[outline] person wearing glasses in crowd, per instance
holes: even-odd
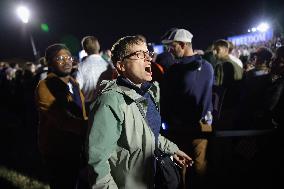
[[[138,36],[127,36],[118,40],[112,47],[112,55],[111,59],[119,74],[117,79],[110,81],[103,81],[103,87],[95,102],[91,106],[89,117],[88,154],[88,163],[91,169],[89,180],[93,189],[98,188],[122,188],[129,189],[154,188],[154,174],[155,170],[154,161],[154,151],[156,146],[167,153],[172,155],[177,162],[184,166],[188,166],[192,159],[182,151],[173,143],[159,134],[161,123],[161,118],[159,112],[159,88],[157,82],[151,83],[152,77],[151,67],[152,53],[148,51],[147,46]]]
[[[46,79],[40,81],[37,86],[35,92],[35,98],[39,114],[39,130],[38,132],[39,148],[47,173],[51,189],[71,189],[76,187],[76,185],[79,173],[83,145],[87,128],[87,118],[84,105],[84,98],[80,90],[77,82],[70,76],[72,69],[72,63],[73,59],[70,52],[66,46],[62,44],[53,44],[46,49],[45,56],[48,66],[49,72]]]

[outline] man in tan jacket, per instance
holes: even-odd
[[[81,159],[83,144],[87,127],[86,122],[87,119],[84,104],[84,98],[79,88],[78,84],[70,75],[72,68],[72,63],[73,59],[70,52],[66,46],[62,44],[54,44],[47,48],[45,57],[47,61],[49,72],[47,78],[40,81],[35,91],[36,102],[39,113],[39,149],[46,167],[51,189],[71,189],[75,188],[78,177]]]

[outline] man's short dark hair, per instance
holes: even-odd
[[[255,51],[257,52],[252,53],[253,56],[257,56],[260,61],[264,63],[266,63],[267,66],[269,66],[271,59],[273,55],[272,51],[269,48],[262,46],[260,47]]]
[[[49,46],[48,46],[45,52],[45,58],[48,65],[50,65],[52,62],[52,60],[60,50],[64,49],[69,51],[69,50],[65,44],[57,43]]]
[[[97,38],[93,36],[85,36],[82,40],[81,42],[82,46],[82,47],[86,52],[88,55],[93,54],[98,54],[100,50],[100,46],[99,42]]]
[[[213,43],[214,48],[217,47],[224,47],[229,49],[229,45],[228,41],[223,39],[220,39],[216,41]]]
[[[135,45],[136,44],[138,45],[145,42],[140,38],[136,36],[127,36],[122,38],[121,38],[112,46],[111,53],[112,54],[111,59],[114,65],[116,65],[117,61],[123,60],[121,59],[125,56],[126,56],[129,51],[129,46]]]

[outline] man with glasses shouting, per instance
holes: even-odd
[[[55,44],[50,46],[46,49],[45,56],[48,66],[49,73],[46,79],[40,81],[35,91],[36,102],[39,113],[39,149],[46,167],[48,177],[50,186],[51,189],[75,189],[78,178],[82,154],[82,149],[85,138],[85,134],[87,129],[87,118],[84,105],[84,98],[79,88],[78,84],[70,75],[72,68],[72,63],[73,59],[70,52],[66,46],[62,44]]]
[[[115,80],[103,82],[101,91],[96,100],[91,106],[91,110],[89,116],[89,123],[90,131],[88,141],[88,162],[91,168],[90,181],[93,189],[98,188],[122,188],[129,189],[154,188],[154,175],[155,171],[154,160],[154,151],[156,147],[169,154],[173,155],[178,162],[184,166],[188,166],[191,159],[173,143],[159,134],[161,123],[161,118],[159,112],[159,88],[157,82],[151,83],[152,77],[151,67],[152,53],[148,51],[147,46],[138,36],[128,36],[118,40],[112,47],[112,61],[119,74],[118,78]]]

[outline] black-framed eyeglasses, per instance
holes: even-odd
[[[132,53],[131,53],[128,55],[124,56],[121,60],[123,60],[129,58],[133,56],[138,59],[153,58],[154,54],[155,53],[150,51],[146,51],[138,50],[140,51],[136,51]]]
[[[60,55],[61,56],[57,56],[55,59],[59,64],[63,64],[65,62],[73,62],[74,60],[75,59],[71,56],[64,56]]]

